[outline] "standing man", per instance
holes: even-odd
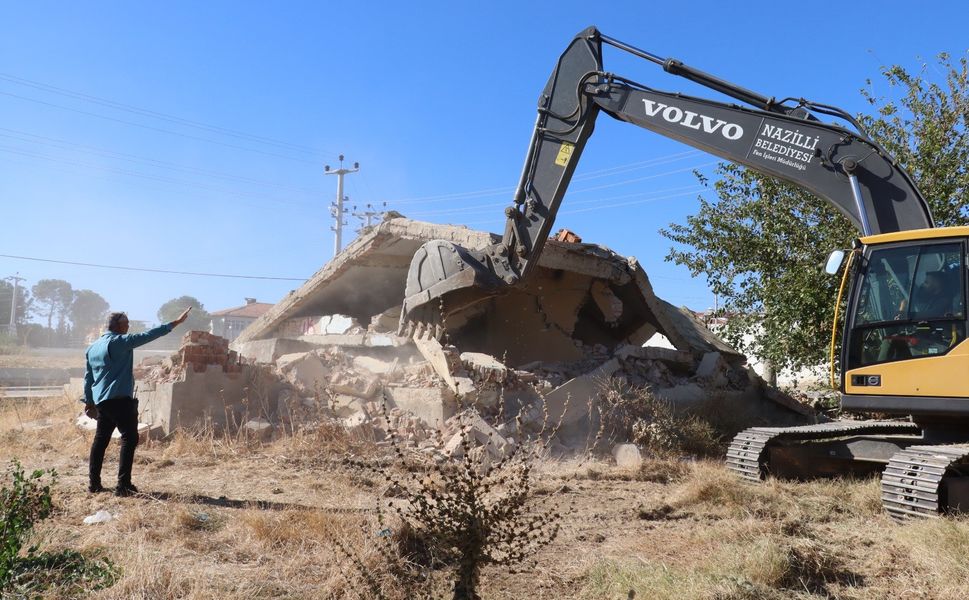
[[[186,319],[191,308],[187,308],[176,320],[142,333],[128,335],[129,323],[126,313],[112,312],[107,319],[107,331],[87,349],[84,396],[85,412],[90,415],[96,414],[97,426],[89,457],[89,491],[93,493],[104,491],[101,481],[101,473],[103,458],[115,427],[121,434],[120,458],[116,496],[128,496],[137,492],[137,488],[130,482],[134,455],[138,440],[138,404],[134,397],[133,350],[167,334]]]

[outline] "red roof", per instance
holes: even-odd
[[[239,317],[258,318],[268,311],[274,305],[267,303],[252,302],[239,307],[231,308],[211,313],[211,317]]]

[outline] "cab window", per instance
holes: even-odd
[[[848,369],[877,363],[943,354],[966,337],[965,278],[964,246],[960,243],[935,244],[877,249],[871,252],[862,281],[852,330],[849,337]]]

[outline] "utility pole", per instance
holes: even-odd
[[[369,203],[364,207],[368,210],[358,211],[354,205],[352,215],[361,220],[362,225],[364,220],[366,221],[365,227],[370,228],[373,224],[373,220],[384,214],[385,210],[374,210],[374,206]],[[386,208],[387,202],[382,202],[383,208]]]
[[[346,212],[342,204],[348,199],[344,196],[343,189],[344,175],[359,171],[359,163],[354,161],[352,169],[343,167],[344,156],[339,154],[340,168],[335,170],[331,170],[329,165],[325,165],[324,169],[326,175],[338,175],[336,200],[331,206],[331,214],[335,219],[335,223],[332,229],[335,233],[334,250],[334,257],[340,252],[342,244],[342,230],[344,223],[343,219]]]
[[[8,277],[5,279],[13,281],[13,294],[11,302],[10,318],[8,328],[9,335],[15,339],[17,334],[16,327],[17,302],[18,296],[18,286],[20,281],[24,281],[26,279],[19,277],[19,273]]]

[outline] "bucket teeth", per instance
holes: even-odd
[[[446,330],[440,310],[418,310],[401,319],[398,329],[398,335],[405,337],[411,337],[415,339],[435,339],[439,341],[444,337]]]

